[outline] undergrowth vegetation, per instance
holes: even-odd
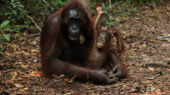
[[[0,3],[0,28],[0,48],[4,41],[10,41],[10,34],[13,33],[20,33],[26,31],[33,33],[40,33],[41,27],[47,16],[59,8],[63,6],[68,2],[72,1],[74,0],[1,0]],[[106,18],[104,18],[105,26],[107,27],[111,27],[115,25],[116,23],[120,23],[126,21],[127,19],[127,12],[134,13],[132,12],[136,12],[136,8],[139,6],[147,4],[153,4],[157,5],[161,4],[162,0],[91,0],[92,14],[93,15],[95,14],[95,10],[94,10],[96,3],[102,3],[103,10],[105,13]],[[114,10],[113,12],[113,9],[116,9],[116,11]],[[2,51],[1,48],[0,51]],[[36,31],[39,30],[38,32]],[[165,1],[167,0],[163,0]]]

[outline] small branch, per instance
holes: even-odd
[[[45,4],[53,11],[55,9],[49,5],[47,1],[43,0],[40,0],[41,2]]]
[[[170,38],[170,35],[168,35],[164,36],[158,37],[158,39],[169,38]]]
[[[112,5],[111,0],[109,0],[109,6],[111,9]]]
[[[26,14],[25,15],[26,17],[31,20],[31,21],[40,32],[43,31],[41,29],[32,17]]]
[[[30,21],[31,19],[31,21],[40,32],[41,32],[41,29],[32,17],[25,13],[24,14],[24,10],[23,13]],[[19,2],[19,1],[18,0],[18,2]],[[21,5],[22,5],[22,4],[21,3]]]

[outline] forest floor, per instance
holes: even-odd
[[[12,95],[20,94],[29,95],[56,95],[61,94],[68,95],[72,94],[77,95],[83,94],[84,95],[92,94],[93,95],[97,94],[106,95],[120,95],[118,94],[127,95],[142,95],[140,94],[149,95],[170,95],[170,2],[166,3],[159,6],[145,6],[138,8],[136,12],[128,13],[127,20],[117,25],[121,31],[124,35],[124,39],[126,43],[126,53],[122,58],[124,63],[127,64],[129,72],[129,78],[121,80],[114,84],[108,85],[97,85],[90,83],[83,83],[74,81],[70,79],[55,76],[53,79],[43,80],[41,76],[40,65],[40,60],[39,43],[40,39],[39,34],[28,33],[27,31],[21,33],[11,34],[12,38],[11,42],[6,42],[3,44],[4,50],[4,56],[0,58],[0,92],[6,92]]]

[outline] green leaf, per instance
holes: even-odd
[[[0,55],[5,55],[1,52],[0,50]]]
[[[0,49],[0,55],[3,55],[3,51],[2,53],[3,49]],[[2,45],[0,42],[0,47]]]
[[[10,41],[10,39],[9,35],[5,34],[2,34],[2,36],[5,40]]]
[[[2,28],[9,24],[9,20],[6,20],[2,22],[0,26],[0,28]]]
[[[111,27],[115,26],[114,25],[114,23],[112,22],[107,21],[106,24],[110,26]]]
[[[3,30],[8,31],[12,31],[12,28],[11,30],[8,26],[7,28]]]
[[[128,16],[124,13],[121,13],[120,16],[122,17],[126,17]]]
[[[114,20],[114,17],[113,16],[109,16],[110,20]]]
[[[122,21],[120,18],[115,18],[115,21],[119,22]]]

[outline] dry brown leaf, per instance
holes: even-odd
[[[36,72],[34,71],[30,73],[30,76],[37,77],[41,76],[41,72],[36,71],[38,72]]]
[[[15,86],[15,87],[19,88],[23,88],[24,86],[21,84],[16,83]]]
[[[18,74],[16,73],[18,72],[13,72],[13,75],[11,80],[15,80]]]
[[[33,71],[28,74],[23,75],[22,77],[23,79],[26,78],[33,77],[37,77],[41,76],[41,72],[37,72]]]
[[[155,69],[151,67],[149,67],[147,68],[151,71],[155,71]]]
[[[30,88],[26,87],[22,89],[27,90]]]
[[[32,66],[35,66],[35,63],[26,63]]]
[[[32,53],[39,53],[39,50],[35,49],[31,50]]]
[[[25,69],[28,69],[28,65],[21,64],[21,67]]]

